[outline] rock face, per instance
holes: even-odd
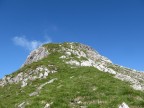
[[[118,107],[121,108],[129,108],[129,106],[124,102]]]
[[[34,62],[36,62],[48,56],[48,54],[49,54],[47,49],[44,47],[39,47],[39,48],[31,52],[29,56],[28,55],[26,62],[22,65],[24,66],[30,64]]]
[[[103,56],[102,56],[96,51],[90,47],[89,46],[77,43],[64,43],[60,44],[54,44],[50,47],[42,46],[35,50],[30,53],[22,67],[27,66],[32,63],[35,62],[37,62],[50,55],[50,54],[54,54],[55,52],[60,54],[60,56],[58,59],[62,60],[65,63],[70,65],[71,67],[84,66],[94,67],[101,71],[106,72],[107,72],[114,75],[114,77],[120,79],[120,80],[129,82],[134,89],[139,90],[144,90],[144,73],[139,72],[135,70],[130,69],[120,66],[114,64],[107,58]],[[47,78],[49,74],[51,74],[57,72],[57,68],[56,67],[52,65],[49,65],[45,66],[41,65],[39,66],[38,66],[33,69],[26,70],[25,72],[23,71],[18,72],[17,74],[13,76],[11,75],[6,76],[2,79],[0,81],[0,86],[4,86],[8,84],[18,83],[20,82],[21,83],[21,87],[23,87],[27,86],[29,81],[32,81],[36,79],[40,79]]]

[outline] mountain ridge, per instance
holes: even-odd
[[[86,45],[78,43],[61,43],[57,44],[49,43],[51,44],[46,44],[31,52],[29,56],[27,58],[25,62],[20,69],[16,72],[10,75],[4,77],[0,82],[0,86],[3,88],[15,84],[19,85],[20,88],[23,89],[27,88],[28,86],[32,86],[31,84],[36,81],[46,80],[50,76],[58,74],[60,74],[60,70],[61,71],[65,70],[68,71],[67,69],[71,70],[71,71],[79,69],[84,72],[83,68],[84,69],[88,71],[89,69],[92,70],[97,71],[94,69],[98,69],[98,71],[110,74],[110,77],[113,78],[119,79],[122,81],[128,82],[128,83],[133,89],[143,91],[144,89],[144,74],[135,70],[130,69],[120,66],[114,64],[107,58],[103,56],[102,56],[96,51],[90,47]],[[38,83],[36,90],[28,95],[29,96],[31,97],[36,96],[40,94],[42,88],[43,88],[48,84],[50,84],[54,82],[56,82],[61,78],[55,78],[54,76],[54,78],[40,85]],[[27,102],[21,106],[26,106]],[[76,76],[71,76],[70,79],[74,79],[72,78]],[[127,107],[118,107],[121,108],[129,108]],[[97,88],[93,88],[95,92],[95,90]],[[75,105],[72,107],[77,107]],[[61,85],[57,86],[59,87],[60,86],[61,88]],[[64,74],[62,74],[63,78]],[[124,106],[126,106],[124,102]],[[69,73],[64,73],[67,74]]]
[[[103,56],[102,56],[96,51],[92,48],[86,45],[78,43],[62,43],[56,44],[50,43],[54,46],[55,46],[60,47],[56,50],[60,52],[62,51],[66,53],[60,57],[60,58],[64,60],[66,57],[65,55],[69,56],[71,56],[71,54],[79,56],[78,57],[78,59],[82,57],[86,60],[81,60],[84,61],[80,63],[80,62],[76,60],[72,60],[66,61],[67,64],[81,66],[92,66],[100,70],[101,71],[108,72],[112,74],[115,74],[115,78],[119,78],[118,79],[130,82],[132,84],[133,82],[133,86],[132,87],[137,90],[144,90],[144,84],[141,85],[136,79],[131,78],[131,76],[124,74],[127,71],[132,72],[130,73],[135,75],[132,77],[139,76],[144,76],[144,74],[143,73],[132,69],[117,65],[113,64],[109,59]],[[31,52],[29,56],[27,58],[25,62],[22,66],[23,68],[26,65],[28,65],[34,62],[37,62],[42,59],[48,56],[50,52],[50,51],[47,50],[50,48],[45,48],[47,44],[46,44]],[[124,71],[123,73],[116,72],[114,68],[118,68]],[[5,81],[4,81],[4,83],[0,82],[0,86],[5,85],[3,84],[7,82]],[[85,55],[84,51],[80,51],[80,49],[85,49],[85,51],[87,51]],[[65,49],[63,46],[64,44],[66,46],[70,48],[67,48]],[[72,47],[76,47],[79,51],[73,49]],[[141,77],[140,80],[144,81],[144,78]],[[8,76],[7,80],[11,79]],[[20,73],[18,76],[19,77],[21,77]],[[91,58],[87,60],[86,59],[86,58]],[[61,46],[63,47],[61,48],[60,48]],[[45,69],[46,71],[48,70],[46,69]],[[12,83],[12,81],[9,82]],[[96,63],[97,62],[99,63]],[[39,68],[38,69],[39,71]],[[47,76],[47,73],[46,74]],[[16,79],[17,81],[17,78]]]

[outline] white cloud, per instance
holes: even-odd
[[[25,48],[30,51],[33,50],[46,43],[50,43],[51,41],[52,40],[48,37],[47,36],[46,41],[42,42],[41,41],[33,40],[31,41],[27,39],[23,36],[21,37],[22,36],[19,37],[17,36],[12,39],[15,44],[24,48]]]

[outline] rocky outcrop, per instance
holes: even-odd
[[[108,68],[107,64],[109,63],[113,63],[110,60],[105,57],[100,55],[100,54],[90,47],[82,44],[78,44],[76,47],[74,43],[70,43],[71,48],[62,48],[62,50],[66,53],[59,58],[62,59],[65,61],[66,61],[67,64],[79,66],[89,66],[89,67],[91,66],[96,68],[100,70],[101,71],[107,72],[112,74],[116,74],[116,73],[113,69],[109,68]],[[73,59],[75,58],[71,58],[71,56],[72,55],[76,56],[75,57],[79,59],[80,60]],[[72,59],[68,60],[66,59],[69,59],[70,58]]]
[[[122,66],[111,64],[111,69],[112,67],[114,71],[115,70],[117,73],[115,76],[115,78],[117,78],[123,81],[129,82],[132,87],[136,90],[144,90],[144,73],[143,72],[135,71],[137,70],[127,68]]]
[[[36,62],[48,56],[49,53],[47,49],[46,48],[41,46],[42,47],[40,47],[37,49],[31,52],[29,56],[27,58],[24,64],[22,65],[24,66],[30,64],[34,62]]]
[[[110,63],[112,63],[112,61],[111,61],[107,58],[101,55],[96,51],[92,48],[88,46],[81,44],[80,45],[80,49],[79,50],[81,49],[85,49],[85,52],[82,52],[78,53],[82,56],[85,55],[90,59],[94,61],[98,61],[96,62],[101,61],[102,61]],[[85,54],[84,55],[84,53],[85,53]]]
[[[48,68],[49,66],[48,67],[42,66],[41,66],[37,67],[37,68],[33,70],[31,69],[26,72],[22,72],[18,73],[14,78],[12,75],[6,76],[0,81],[0,86],[4,86],[8,84],[13,84],[13,83],[17,84],[17,83],[21,82],[21,87],[24,87],[28,85],[28,83],[26,82],[31,81],[38,79],[42,79],[48,77],[48,76],[50,73],[54,73],[58,71],[57,70],[56,68],[53,70],[51,70]],[[52,66],[52,65],[50,66],[51,68]]]
[[[129,106],[124,102],[118,107],[121,108],[129,108]]]
[[[130,83],[135,90],[144,90],[144,84],[142,83],[139,82],[141,81],[136,78],[134,77],[136,76],[131,77],[133,76],[126,75],[119,73],[118,72],[115,76],[115,78],[117,78],[123,81],[126,81]]]

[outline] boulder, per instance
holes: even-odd
[[[124,102],[118,107],[121,108],[129,108],[129,106]]]

